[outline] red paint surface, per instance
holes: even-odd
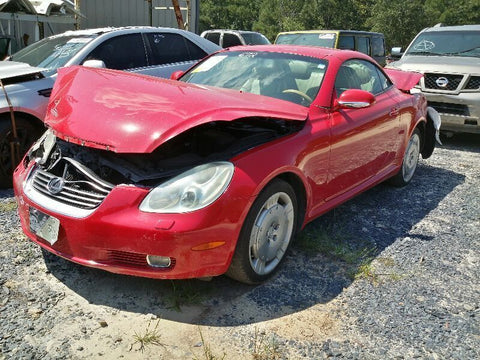
[[[244,49],[289,52],[327,59],[329,63],[320,92],[309,108],[278,100],[231,90],[209,88],[112,71],[77,67],[61,70],[51,98],[46,123],[62,138],[98,148],[106,148],[119,152],[150,152],[168,139],[196,125],[215,120],[231,120],[252,116],[262,116],[306,121],[304,127],[299,132],[249,150],[229,160],[235,165],[235,174],[229,187],[219,199],[206,208],[186,214],[158,214],[141,212],[137,208],[148,192],[145,188],[121,185],[116,187],[92,215],[84,219],[76,219],[50,212],[29,200],[23,193],[23,182],[29,171],[21,162],[14,175],[14,185],[23,230],[31,239],[50,251],[78,263],[119,273],[158,278],[189,278],[223,274],[227,270],[244,220],[258,193],[275,177],[282,176],[297,179],[299,197],[305,194],[304,225],[321,214],[387,178],[399,170],[407,141],[416,126],[425,119],[425,102],[423,96],[406,94],[394,87],[377,96],[373,105],[362,109],[335,109],[334,80],[340,65],[349,58],[370,59],[356,52],[304,47],[274,46],[255,46]],[[30,232],[28,222],[28,206],[37,208],[60,219],[61,226],[59,240],[52,246]],[[111,251],[164,256],[177,260],[172,268],[164,270],[155,269],[146,265],[129,266],[112,262],[108,255]],[[193,252],[190,248],[211,241],[224,241],[226,245],[210,250]]]

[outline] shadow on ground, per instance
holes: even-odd
[[[480,134],[455,133],[452,137],[447,137],[442,134],[441,138],[444,148],[465,151],[480,153]]]
[[[154,314],[162,318],[186,323],[219,326],[233,326],[259,322],[280,317],[306,309],[316,304],[328,303],[353,282],[346,272],[346,266],[343,262],[318,254],[311,254],[294,245],[279,273],[267,283],[254,287],[240,284],[222,275],[207,283],[198,280],[178,281],[163,281],[116,275],[99,270],[86,268],[58,258],[49,254],[44,255],[49,272],[79,295],[93,304],[103,305],[125,311],[143,314]],[[408,236],[417,238],[421,241],[430,241],[429,237],[415,232],[414,226],[439,204],[453,189],[464,181],[464,175],[429,165],[422,161],[411,184],[403,188],[396,188],[381,184],[340,206],[309,224],[304,232],[327,227],[333,223],[342,224],[343,230],[350,234],[352,243],[360,239],[369,243],[375,248],[374,256],[397,240]]]

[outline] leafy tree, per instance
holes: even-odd
[[[385,33],[386,41],[389,47],[394,46],[399,46],[406,47],[418,32],[427,26],[432,20],[427,18],[424,9],[424,0],[377,0],[372,9],[372,16],[367,20],[366,25],[373,31]]]
[[[202,0],[200,3],[200,12],[199,27],[201,32],[208,29],[223,28],[227,29],[248,30],[252,29],[253,23],[257,20],[260,6],[260,2],[252,0],[232,0],[226,1]]]
[[[258,19],[254,24],[253,29],[262,33],[272,41],[274,40],[279,31],[302,30],[304,27],[299,18],[299,13],[305,0],[262,0],[259,12]]]
[[[476,24],[480,23],[480,0],[458,0],[454,1],[448,0],[425,0],[425,11],[428,18],[433,19],[432,23],[442,23],[445,25],[453,25]]]

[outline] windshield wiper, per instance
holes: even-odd
[[[432,56],[436,56],[443,55],[445,54],[438,53],[427,51],[411,51],[413,52],[408,52],[409,55],[419,55]]]
[[[473,48],[461,51],[449,53],[446,53],[446,55],[458,55],[470,52],[475,50],[480,49],[480,46],[475,46],[477,47],[473,47]]]

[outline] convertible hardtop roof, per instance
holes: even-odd
[[[299,45],[281,45],[275,44],[273,45],[259,45],[237,46],[225,49],[222,51],[243,51],[252,52],[256,51],[261,52],[268,52],[287,53],[301,55],[323,59],[334,57],[342,61],[344,61],[350,58],[359,58],[367,60],[373,60],[368,56],[360,52],[349,50],[343,50],[328,48]]]

